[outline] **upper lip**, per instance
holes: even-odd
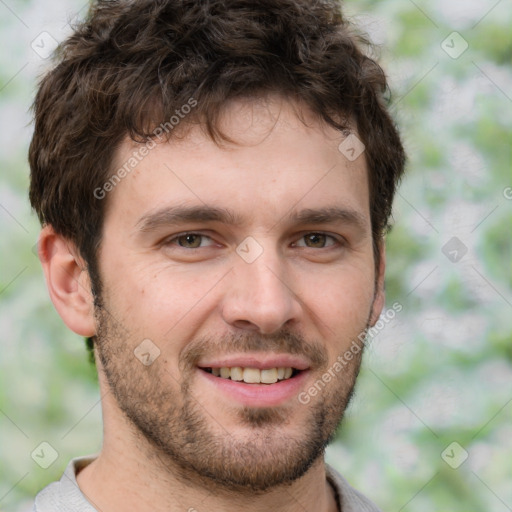
[[[306,370],[311,366],[306,359],[297,355],[283,354],[234,354],[220,357],[206,359],[202,360],[198,363],[198,367],[203,368],[243,367],[244,368],[256,368],[260,370],[283,367],[290,367],[299,370]]]

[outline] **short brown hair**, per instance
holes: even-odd
[[[99,0],[91,9],[87,17],[57,50],[55,67],[43,77],[34,103],[35,129],[29,152],[31,172],[30,200],[42,224],[48,224],[75,244],[88,266],[95,294],[99,293],[100,285],[96,256],[100,243],[106,202],[93,193],[110,178],[115,150],[128,134],[136,142],[149,142],[155,127],[164,123],[193,97],[198,102],[185,121],[201,122],[215,141],[226,137],[218,130],[218,117],[227,102],[233,99],[277,93],[306,105],[322,120],[339,130],[346,131],[354,120],[360,138],[366,146],[365,156],[369,172],[372,229],[375,248],[388,227],[394,193],[404,169],[405,156],[398,132],[386,108],[387,81],[381,67],[363,51],[366,42],[342,15],[340,2],[332,0]]]

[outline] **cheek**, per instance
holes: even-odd
[[[356,293],[352,290],[346,290],[333,288],[327,291],[317,298],[314,308],[316,314],[335,330],[336,327],[349,327],[353,325],[354,327],[365,326],[368,320],[372,303],[372,296],[367,293]]]
[[[308,307],[319,320],[318,327],[321,333],[335,345],[345,344],[358,335],[365,329],[370,316],[374,295],[374,282],[372,273],[363,271],[353,268],[345,270],[340,270],[315,281],[315,286],[308,285],[307,290],[314,290],[302,294]]]
[[[216,294],[216,286],[220,285],[228,269],[203,269],[165,264],[161,265],[134,265],[128,273],[127,268],[118,267],[116,274],[111,281],[115,280],[117,284],[110,284],[110,300],[120,316],[124,318],[131,327],[147,337],[166,342],[170,339],[177,340],[191,335],[201,324],[214,307],[213,301]]]

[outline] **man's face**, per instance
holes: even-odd
[[[375,263],[373,258],[367,173],[363,155],[351,163],[337,148],[343,136],[310,117],[306,128],[287,103],[274,100],[265,107],[254,102],[235,103],[223,116],[223,129],[239,143],[219,148],[196,126],[182,139],[158,144],[110,194],[98,264],[103,284],[102,305],[97,311],[98,339],[97,348],[102,367],[117,405],[144,440],[148,453],[169,467],[179,467],[180,472],[230,488],[261,490],[298,478],[316,461],[335,431],[349,399],[360,364],[360,354],[338,370],[326,385],[322,377],[380,311],[381,300],[375,301]],[[127,141],[118,152],[115,170],[131,157],[135,147]],[[320,391],[306,404],[297,397],[316,383]]]

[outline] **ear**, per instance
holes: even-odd
[[[379,242],[380,250],[380,259],[377,271],[375,293],[370,320],[370,326],[374,326],[378,320],[385,304],[385,296],[384,283],[386,263],[386,249],[384,240],[383,239]]]
[[[77,334],[87,337],[95,335],[94,306],[89,276],[84,262],[78,255],[76,247],[66,239],[55,232],[51,226],[45,226],[41,232],[38,243],[38,253],[43,269],[50,297],[57,311],[67,326]]]

